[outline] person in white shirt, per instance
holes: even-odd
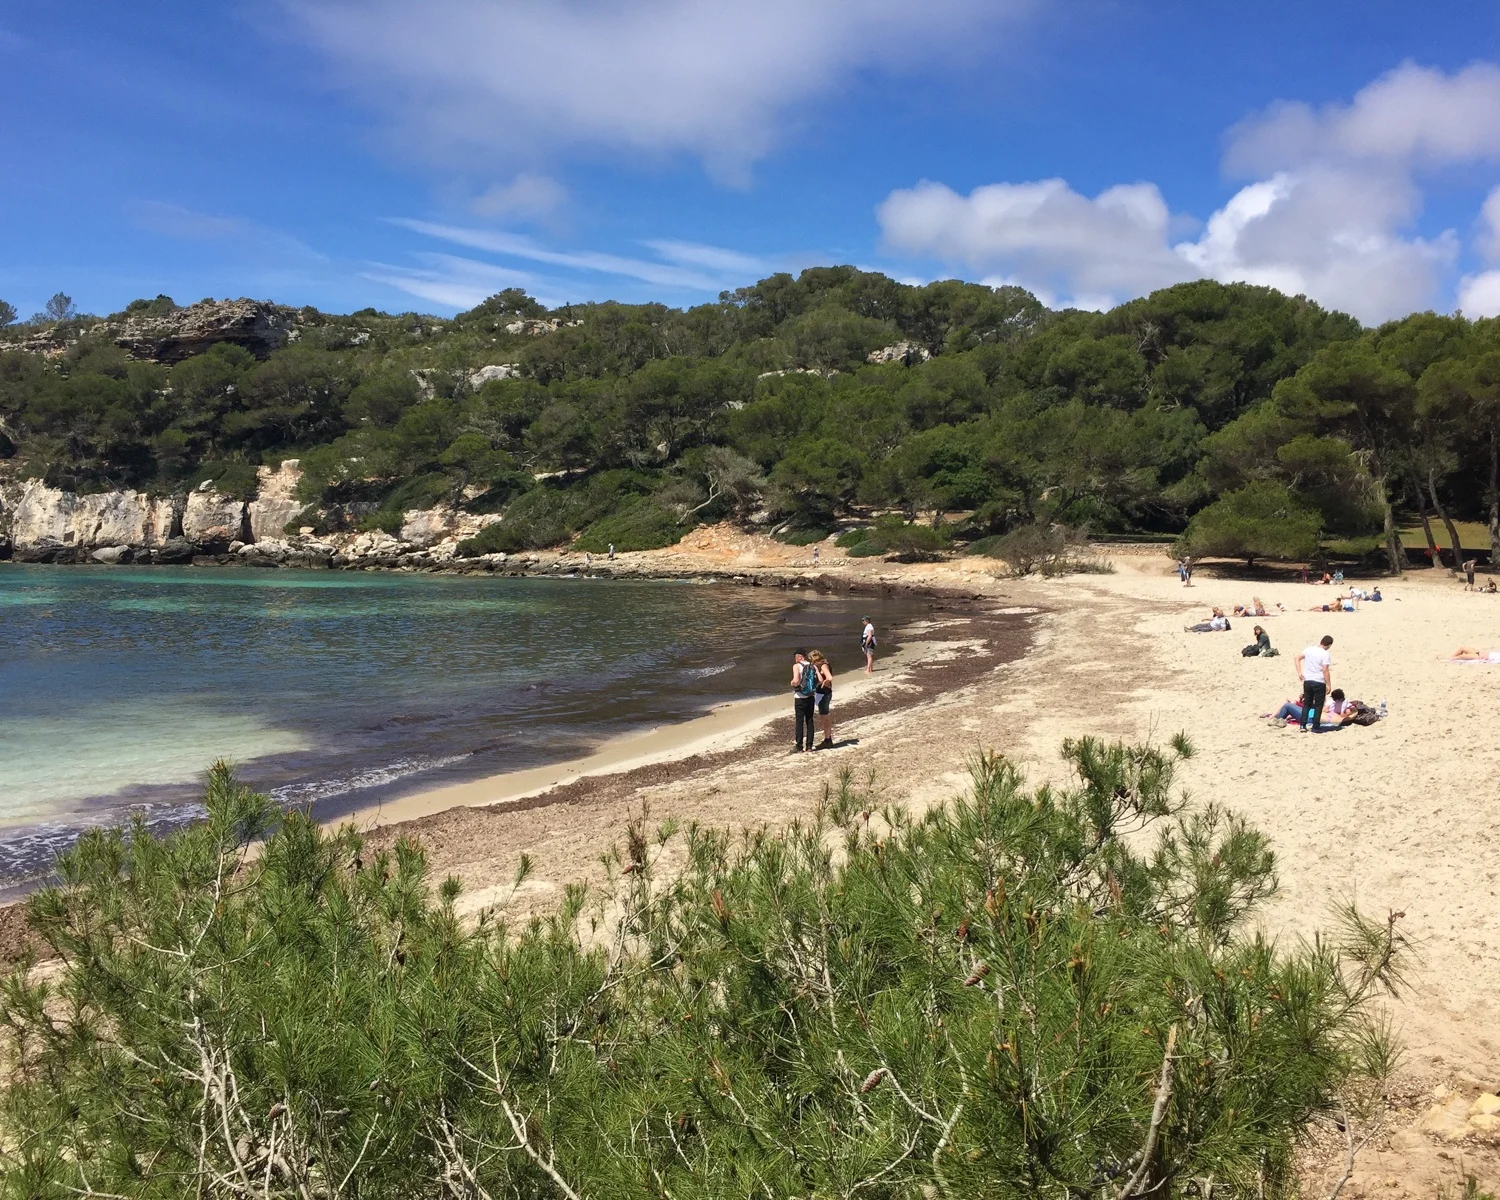
[[[869,617],[862,617],[863,625],[861,640],[861,648],[866,658],[868,674],[873,672],[874,653],[876,645],[876,636],[874,627]]]
[[[1310,719],[1314,732],[1321,732],[1321,716],[1331,682],[1331,658],[1330,649],[1333,643],[1332,636],[1324,636],[1317,645],[1310,645],[1296,655],[1294,664],[1302,684],[1302,712],[1300,726],[1302,733],[1308,730]]]

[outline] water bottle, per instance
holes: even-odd
[[[1379,715],[1381,719],[1385,719],[1388,715],[1388,708],[1386,698],[1382,696],[1379,709]]]

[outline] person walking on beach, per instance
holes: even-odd
[[[612,562],[615,557],[615,548],[613,543],[609,543],[608,548],[608,560]]]
[[[866,659],[866,673],[873,673],[874,654],[877,642],[875,631],[873,624],[868,615],[861,618],[863,625],[861,640],[861,649]]]
[[[1190,587],[1193,567],[1193,561],[1190,555],[1186,555],[1183,560],[1183,574],[1185,587]]]
[[[1331,655],[1332,637],[1325,635],[1317,645],[1309,645],[1295,657],[1295,666],[1302,684],[1302,709],[1300,728],[1301,732],[1307,732],[1310,719],[1314,732],[1321,732],[1321,714],[1331,682]]]
[[[815,731],[815,718],[814,714],[817,679],[816,672],[805,651],[799,648],[795,653],[791,678],[791,687],[794,699],[795,731],[796,742],[794,752],[810,751],[814,749]]]
[[[814,545],[812,553],[812,560],[815,567],[819,565],[820,561],[820,546]]]
[[[821,651],[814,649],[809,652],[808,658],[815,677],[815,708],[823,729],[823,739],[815,748],[820,750],[834,747],[830,710],[833,685],[833,677],[831,668]]]
[[[1477,559],[1471,558],[1463,562],[1462,567],[1466,580],[1465,590],[1473,590],[1475,582],[1475,573],[1477,565]]]

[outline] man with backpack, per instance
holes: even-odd
[[[796,727],[796,744],[793,752],[812,751],[814,747],[815,710],[818,681],[817,673],[803,649],[794,651],[794,660],[791,679]]]

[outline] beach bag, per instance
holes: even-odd
[[[1260,653],[1262,657],[1274,657],[1279,656],[1279,651],[1273,647],[1268,647]]]
[[[1241,653],[1243,657],[1252,657],[1260,655],[1260,650],[1258,644],[1252,644],[1243,648]]]
[[[1361,701],[1354,701],[1350,704],[1357,712],[1351,723],[1363,726],[1371,726],[1380,720],[1379,713]]]

